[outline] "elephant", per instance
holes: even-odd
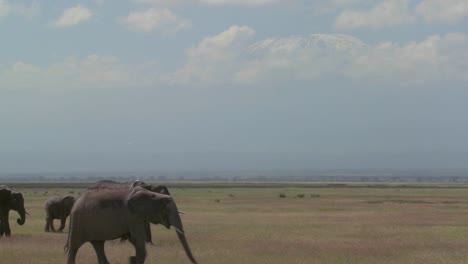
[[[170,193],[166,186],[162,185],[151,185],[139,180],[122,182],[118,182],[110,180],[101,180],[87,187],[88,190],[107,189],[129,189],[134,188],[139,186],[150,191],[162,194],[170,195]],[[146,242],[152,244],[152,237],[150,225],[148,221],[145,225],[146,233],[147,231],[146,238]],[[121,241],[125,241],[129,238],[126,236],[121,237]]]
[[[90,242],[95,250],[99,264],[109,264],[104,251],[104,241],[120,238],[126,235],[136,250],[135,256],[130,256],[130,264],[143,264],[146,258],[146,233],[145,223],[161,224],[167,228],[174,227],[181,243],[188,257],[192,263],[197,263],[189,247],[176,204],[171,196],[150,191],[142,187],[138,186],[133,188],[122,188],[112,189],[108,188],[87,190],[77,198],[70,214],[70,228],[65,249],[67,253],[67,264],[75,264],[75,260],[78,249],[86,242]]]
[[[75,201],[75,197],[70,195],[64,196],[54,196],[49,198],[45,204],[46,218],[46,223],[44,231],[47,232],[56,232],[53,223],[53,219],[60,219],[60,226],[57,232],[62,232],[65,226],[66,220],[70,213],[72,207]]]
[[[4,236],[11,237],[11,231],[9,223],[9,211],[12,210],[17,211],[20,217],[17,220],[17,222],[20,226],[24,224],[26,220],[26,215],[27,213],[24,206],[24,199],[22,193],[9,188],[3,185],[0,185],[0,236],[6,235]]]

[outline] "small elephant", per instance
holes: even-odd
[[[96,252],[99,264],[109,264],[104,251],[104,244],[106,240],[112,240],[127,235],[135,249],[137,255],[130,257],[130,263],[143,264],[146,257],[146,223],[161,224],[167,228],[174,227],[179,240],[192,263],[196,263],[188,244],[176,204],[170,196],[153,192],[141,187],[132,188],[102,189],[87,190],[77,198],[70,215],[71,219],[67,243],[65,246],[68,256],[67,264],[74,264],[78,249],[86,242],[90,242]]]
[[[22,193],[18,192],[3,185],[0,185],[0,236],[6,235],[8,238],[11,234],[9,223],[9,211],[12,210],[17,211],[20,216],[20,218],[16,220],[19,225],[23,225],[26,220],[26,215],[27,213],[24,207],[24,199]]]
[[[46,223],[44,231],[47,232],[56,232],[53,223],[53,219],[60,219],[60,228],[56,231],[62,232],[65,226],[66,219],[70,214],[72,208],[76,198],[70,195],[64,196],[58,196],[50,197],[45,204],[46,218]]]

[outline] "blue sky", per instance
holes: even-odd
[[[343,0],[321,1],[289,0],[148,0],[16,1],[0,0],[0,167],[4,172],[182,170],[247,170],[467,168],[468,152],[468,117],[468,0]]]

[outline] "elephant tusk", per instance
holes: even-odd
[[[178,213],[182,215],[182,214],[186,214],[186,213],[182,211],[178,211]]]
[[[184,235],[184,232],[177,228],[174,229],[176,229],[176,233],[177,232],[180,234]]]

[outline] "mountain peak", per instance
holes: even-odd
[[[342,51],[353,49],[359,49],[367,47],[365,43],[358,39],[352,36],[343,34],[313,34],[306,36],[293,36],[285,38],[271,38],[260,41],[253,44],[249,47],[249,51],[253,54],[261,52],[293,52],[298,50],[311,49],[320,49]]]

